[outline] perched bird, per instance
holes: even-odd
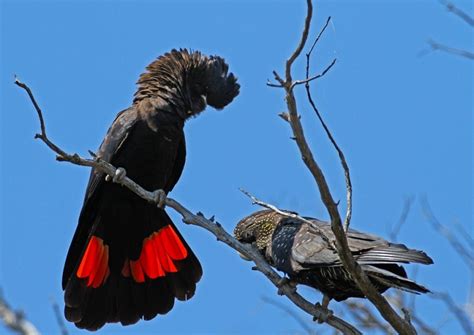
[[[324,294],[323,306],[326,307],[331,299],[341,301],[351,297],[365,297],[342,264],[336,250],[331,241],[335,239],[330,223],[311,218],[306,218],[311,224],[296,218],[287,217],[271,210],[263,210],[254,213],[243,219],[238,223],[234,231],[235,237],[240,241],[246,243],[254,243],[272,266],[288,275],[291,281],[318,289]],[[391,287],[417,294],[430,292],[428,289],[407,278],[406,270],[397,263],[411,263],[432,264],[433,260],[422,251],[409,249],[405,245],[391,243],[377,236],[359,232],[350,228],[347,234],[348,244],[353,256],[380,293],[384,292]]]
[[[134,324],[140,319],[150,320],[158,314],[164,314],[172,309],[175,299],[188,300],[194,295],[196,284],[202,276],[202,269],[198,260],[165,211],[154,204],[148,203],[127,189],[113,182],[99,170],[93,168],[89,181],[77,228],[68,252],[63,274],[62,285],[65,295],[65,318],[80,328],[96,330],[108,322],[120,322],[124,325]],[[201,113],[208,105],[221,110],[238,95],[240,87],[235,76],[228,72],[228,66],[221,57],[205,55],[181,49],[164,54],[151,63],[140,77],[132,106],[117,115],[99,149],[97,156],[121,169],[116,178],[122,177],[125,171],[130,178],[149,191],[160,189],[163,195],[171,191],[181,175],[185,162],[186,149],[183,128],[186,120]]]

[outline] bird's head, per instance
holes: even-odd
[[[190,66],[186,72],[186,84],[190,105],[189,113],[196,115],[205,109],[206,104],[218,110],[222,109],[231,102],[239,93],[240,86],[237,82],[237,78],[233,74],[228,72],[228,66],[224,59],[218,56],[213,56],[207,57],[198,52],[192,52],[189,57],[194,60],[190,62]]]
[[[242,219],[236,226],[234,230],[234,235],[237,240],[244,243],[254,243],[260,251],[265,252],[265,249],[270,246],[273,232],[282,218],[281,215],[271,210],[263,210],[254,213]]]
[[[142,74],[138,82],[139,88],[135,96],[135,102],[147,98],[159,97],[171,104],[183,119],[198,115],[209,105],[217,109],[222,109],[232,101],[239,93],[240,86],[234,74],[228,72],[228,66],[222,57],[216,56],[206,56],[198,51],[191,52],[186,49],[174,50],[161,56],[147,67],[147,72]]]

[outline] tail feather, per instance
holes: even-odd
[[[111,320],[110,322],[117,320],[116,322],[120,321],[124,325],[128,325],[136,323],[140,320],[140,314],[135,304],[133,299],[132,288],[132,281],[126,278],[119,277],[117,281],[117,288],[118,292],[115,297],[115,301],[117,314],[115,315],[110,315],[108,319]]]
[[[144,320],[150,320],[154,318],[157,314],[165,314],[173,308],[174,304],[174,296],[172,291],[168,282],[170,280],[167,278],[160,278],[156,280],[148,283],[147,282],[146,287],[145,305],[143,316]],[[161,301],[158,305],[157,300]]]
[[[175,298],[179,300],[188,300],[194,295],[196,284],[202,276],[202,269],[198,260],[165,211],[140,201],[140,205],[128,207],[127,211],[132,208],[136,214],[130,226],[130,220],[123,226],[124,220],[118,220],[120,209],[115,210],[113,217],[97,216],[92,227],[85,229],[79,225],[69,252],[63,278],[65,293],[65,315],[67,320],[75,323],[77,327],[95,331],[108,322],[120,322],[124,325],[134,324],[140,319],[150,320],[158,314],[165,314],[173,308]]]
[[[80,309],[82,313],[82,317],[80,321],[74,322],[78,328],[94,331],[100,328],[105,324],[108,311],[107,306],[108,308],[107,291],[107,287],[103,286],[103,287],[92,289],[94,292],[90,292],[89,296],[88,303],[80,306]]]
[[[388,287],[392,287],[415,294],[426,293],[430,292],[427,288],[407,278],[391,271],[386,270],[376,266],[368,265],[362,265],[362,269],[367,272],[370,278]]]
[[[433,264],[433,260],[424,252],[419,250],[411,249],[402,244],[390,244],[387,246],[382,247],[378,247],[364,252],[357,256],[357,260],[359,264],[368,264],[399,263],[397,262],[406,263]]]

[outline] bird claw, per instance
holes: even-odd
[[[120,167],[115,170],[115,174],[113,176],[109,175],[106,175],[105,177],[105,181],[108,182],[112,181],[115,183],[121,183],[121,182],[126,175],[126,170],[123,168]]]
[[[280,280],[277,284],[278,289],[277,294],[280,295],[284,295],[282,288],[286,285],[290,286],[290,288],[293,293],[296,292],[296,287],[297,283],[286,277],[284,277],[280,279]]]
[[[321,311],[317,317],[315,316],[313,317],[313,321],[317,322],[320,324],[327,322],[330,317],[333,316],[333,311],[329,309],[328,308],[329,301],[331,300],[328,296],[324,295],[323,298],[322,304],[319,303],[319,302],[314,305],[318,307],[322,310]]]
[[[316,306],[318,306],[323,310],[318,314],[320,315],[316,316],[313,317],[313,321],[319,323],[319,324],[326,323],[331,316],[333,316],[333,311],[327,308],[322,306],[320,303],[316,303]]]
[[[114,176],[112,177],[112,181],[115,183],[121,183],[124,178],[126,175],[126,171],[124,168],[120,167],[118,167],[115,172]]]
[[[153,192],[153,194],[154,199],[156,204],[157,204],[157,207],[162,209],[165,207],[166,201],[167,196],[164,190],[160,189],[157,190]]]

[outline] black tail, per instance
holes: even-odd
[[[403,267],[395,264],[379,264],[375,265],[362,265],[362,269],[366,272],[371,280],[384,286],[388,288],[392,287],[412,293],[418,294],[421,293],[427,293],[431,291],[428,289],[407,278],[406,272]]]
[[[174,304],[174,299],[183,300],[190,299],[194,294],[196,286],[202,275],[202,269],[198,260],[165,211],[139,200],[113,205],[113,210],[105,205],[95,210],[94,216],[89,214],[90,208],[84,208],[66,260],[63,276],[63,288],[65,292],[65,315],[67,320],[75,323],[77,327],[96,331],[107,322],[120,322],[124,325],[134,324],[140,319],[150,320],[158,314],[164,314],[171,310]],[[91,224],[90,217],[95,217]]]

